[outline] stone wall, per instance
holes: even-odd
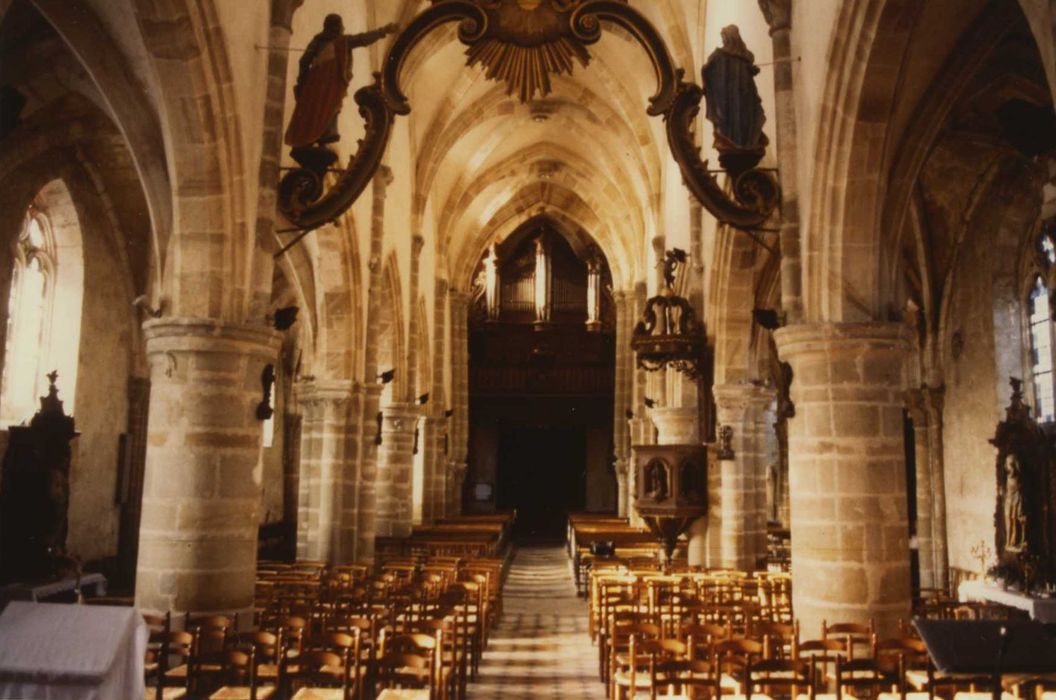
[[[979,564],[970,557],[970,547],[982,540],[993,548],[993,514],[995,491],[993,476],[994,449],[985,440],[992,436],[999,417],[995,370],[995,347],[992,314],[979,312],[993,308],[987,247],[975,243],[964,246],[956,274],[959,281],[951,298],[951,321],[945,349],[946,389],[944,420],[944,453],[950,566],[976,570]]]

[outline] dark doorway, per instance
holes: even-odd
[[[556,540],[563,538],[569,512],[615,513],[618,502],[613,467],[613,443],[615,368],[615,312],[611,274],[601,251],[585,231],[568,231],[544,215],[531,219],[505,239],[488,247],[478,262],[468,328],[469,372],[469,432],[466,476],[463,488],[463,512],[470,514],[517,510],[514,533],[519,539]]]
[[[519,540],[561,540],[564,536],[568,513],[584,509],[586,465],[586,432],[582,429],[550,427],[517,427],[500,432],[498,451],[498,482],[497,505],[500,510],[517,509],[514,533]]]
[[[909,527],[909,536],[912,542],[916,539],[918,514],[917,503],[917,475],[915,435],[915,430],[911,415],[903,409],[904,450],[907,497],[907,512]],[[915,546],[910,549],[911,590],[914,596],[919,595],[920,587],[920,570],[919,549]]]

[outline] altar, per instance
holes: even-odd
[[[0,616],[0,698],[48,698],[52,700],[98,700],[142,698],[144,693],[144,659],[149,631],[136,608],[39,603],[14,601]]]
[[[1029,596],[1020,592],[1003,589],[991,582],[980,580],[968,580],[961,583],[958,587],[958,598],[961,602],[980,601],[987,601],[1001,604],[1027,612],[1033,620],[1047,624],[1056,624],[1056,598],[1041,598]]]

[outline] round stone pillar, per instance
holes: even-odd
[[[766,410],[772,401],[773,392],[763,387],[747,383],[718,385],[713,388],[717,410],[717,420],[720,426],[729,425],[733,431],[731,445],[734,451],[734,459],[718,461],[720,477],[721,543],[720,547],[722,567],[753,571],[765,562],[767,552],[766,515]]]
[[[789,422],[793,605],[805,639],[820,635],[821,620],[859,622],[875,619],[881,638],[894,633],[897,621],[910,615],[910,567],[906,486],[903,444],[903,375],[908,346],[906,327],[896,323],[852,323],[844,324],[804,324],[785,327],[774,332],[780,357],[793,367],[791,394],[797,413]]]
[[[383,407],[381,432],[382,442],[378,450],[377,501],[377,517],[376,534],[383,536],[410,536],[413,523],[412,476],[414,433],[419,412],[414,404],[394,403]]]
[[[281,337],[269,327],[228,325],[211,319],[165,318],[143,324],[151,370],[150,409],[136,585],[136,606],[150,610],[208,612],[249,611],[253,605],[262,472],[261,455],[262,422],[256,417],[256,407],[262,399],[261,371],[276,360]]]

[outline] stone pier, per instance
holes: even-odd
[[[376,534],[382,536],[410,536],[413,523],[412,477],[414,433],[418,416],[417,406],[413,404],[393,403],[382,408],[381,444],[378,451],[377,508]]]
[[[211,319],[165,318],[143,324],[151,370],[151,388],[146,460],[136,584],[136,604],[143,609],[174,612],[249,612],[253,603],[262,473],[261,458],[262,425],[255,412],[262,397],[261,374],[267,364],[275,363],[281,338],[272,329],[261,326],[228,325]]]
[[[793,595],[796,613],[805,639],[819,635],[822,620],[856,622],[876,621],[881,638],[895,632],[897,622],[910,614],[910,579],[906,483],[903,447],[903,373],[908,346],[906,326],[894,323],[798,324],[774,332],[781,358],[791,364],[794,374],[791,393],[797,415],[789,421]]]
[[[764,565],[767,552],[766,515],[766,432],[768,428],[766,411],[772,400],[772,391],[753,384],[727,384],[714,387],[718,425],[730,425],[733,430],[732,446],[735,458],[716,462],[720,474],[721,546],[721,559],[723,567],[752,570]]]

